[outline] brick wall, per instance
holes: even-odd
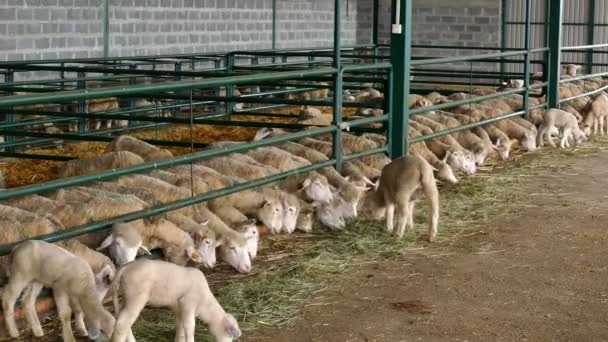
[[[413,0],[413,35],[412,39],[414,45],[436,45],[500,47],[500,0]],[[384,42],[390,42],[390,0],[381,0],[380,38]],[[455,52],[449,49],[438,50],[434,49],[418,49],[414,51],[414,55],[441,56],[453,56]],[[469,54],[464,50],[461,54]]]
[[[272,0],[110,0],[110,56],[124,56],[175,53],[208,52],[220,52],[234,50],[271,48],[272,30]],[[13,60],[55,58],[100,57],[103,53],[102,0],[0,0],[0,60]],[[321,0],[278,0],[279,41],[278,48],[331,46],[333,39],[333,1]],[[342,44],[355,44],[358,34],[358,4],[368,0],[349,0],[348,12],[345,0],[344,7]]]

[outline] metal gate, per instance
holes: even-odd
[[[597,44],[608,40],[608,0],[563,0],[563,27],[562,46],[566,47],[585,44],[590,45]],[[501,47],[506,48],[524,49],[525,15],[525,0],[502,0],[502,28]],[[571,63],[583,65],[586,73],[608,72],[608,51],[604,48],[568,52],[564,52],[562,56],[562,63],[566,64]],[[533,0],[531,17],[532,21],[531,43],[532,49],[546,46],[548,23],[547,16],[548,0]],[[522,72],[524,67],[520,64],[505,63],[503,68],[504,72]],[[533,63],[533,72],[542,71],[540,63]]]

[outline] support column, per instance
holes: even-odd
[[[588,45],[595,45],[595,11],[597,6],[596,4],[597,0],[590,0],[589,4],[588,23],[587,27],[588,33]],[[587,74],[593,74],[594,49],[590,49],[587,53],[586,68]]]
[[[334,17],[334,49],[333,66],[338,70],[334,78],[334,90],[333,103],[334,107],[333,118],[333,124],[338,127],[338,128],[334,135],[333,144],[333,155],[336,160],[336,168],[340,173],[342,170],[343,159],[342,142],[342,132],[339,127],[342,122],[342,101],[343,95],[341,56],[341,4],[342,0],[335,0]]]
[[[411,40],[412,5],[412,1],[408,0],[392,0],[392,9],[391,60],[393,71],[393,92],[390,97],[393,110],[389,119],[388,139],[389,145],[389,158],[394,159],[406,155],[409,147],[408,137],[409,101],[405,101],[409,97],[410,87]]]
[[[109,9],[109,1],[111,0],[104,0],[103,5],[103,40],[104,44],[103,49],[103,57],[108,59],[109,55],[109,38],[110,24],[109,16],[110,18]]]
[[[530,85],[531,57],[531,19],[532,6],[531,4],[532,0],[525,0],[525,38],[524,47],[527,52],[525,56],[524,71],[524,80],[525,90],[523,100],[523,108],[527,119],[529,116],[529,97],[530,93],[529,89]]]
[[[548,86],[547,97],[547,102],[550,108],[559,108],[559,86],[561,71],[561,54],[562,24],[563,0],[550,0],[549,12],[549,18],[550,22],[549,29],[549,63],[547,75]]]

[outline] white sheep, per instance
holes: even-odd
[[[394,227],[395,211],[398,225],[396,235],[401,238],[407,228],[414,229],[414,209],[417,198],[417,192],[422,189],[430,204],[429,242],[436,240],[439,215],[439,196],[432,166],[422,158],[416,155],[412,155],[394,160],[384,168],[377,188],[366,199],[365,204],[372,209],[386,209],[387,231],[392,234]]]
[[[193,268],[186,268],[155,260],[139,260],[124,267],[119,271],[113,284],[115,312],[118,314],[112,342],[135,341],[131,328],[146,304],[153,307],[167,307],[173,309],[177,315],[176,332],[176,341],[184,341],[191,342],[195,341],[195,319],[199,318],[209,325],[209,330],[218,342],[229,342],[241,336],[238,324],[232,315],[226,313],[213,295],[203,274],[200,270]],[[124,307],[120,309],[118,294],[123,294],[124,302]],[[171,279],[169,284],[166,279]]]
[[[75,176],[115,169],[136,166],[145,162],[143,158],[129,151],[121,151],[119,152],[115,152],[105,153],[94,157],[71,160],[67,162],[60,168],[59,173],[60,178]]]
[[[590,135],[593,127],[593,134],[598,134],[598,127],[600,134],[608,134],[608,123],[606,126],[606,130],[604,130],[604,122],[606,121],[606,117],[608,117],[608,97],[605,93],[601,93],[600,95],[589,101],[586,107],[583,111],[585,117],[583,123],[583,129],[586,135]]]
[[[19,334],[14,317],[14,305],[23,290],[32,282],[37,282],[53,289],[54,298],[62,325],[63,341],[76,342],[70,323],[72,312],[70,301],[78,303],[84,314],[89,337],[96,340],[100,334],[100,328],[106,335],[111,336],[113,332],[115,321],[112,315],[105,310],[99,299],[96,289],[94,276],[90,267],[84,260],[57,246],[41,241],[30,240],[18,245],[11,254],[11,275],[8,284],[4,287],[2,295],[3,312],[9,334],[13,338],[17,338]]]
[[[558,109],[552,108],[545,113],[543,123],[538,134],[538,146],[542,147],[546,137],[552,147],[556,147],[551,138],[551,132],[555,132],[556,129],[561,130],[562,138],[560,142],[560,148],[570,147],[568,141],[571,136],[577,145],[586,140],[585,134],[579,127],[576,117],[571,113]]]
[[[113,152],[126,151],[132,152],[140,156],[147,162],[165,159],[172,158],[173,154],[168,150],[159,148],[129,135],[121,135],[113,140],[105,149],[105,153]]]

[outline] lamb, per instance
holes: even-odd
[[[565,111],[558,109],[550,109],[545,114],[544,121],[541,127],[538,137],[537,145],[542,147],[545,137],[547,138],[551,146],[556,147],[550,136],[550,132],[554,131],[556,128],[562,130],[562,138],[560,144],[561,148],[569,147],[568,138],[572,136],[576,145],[586,140],[586,136],[580,129],[575,116]]]
[[[404,234],[406,228],[413,229],[414,225],[414,213],[417,191],[422,190],[426,196],[431,208],[430,212],[429,241],[432,242],[436,239],[439,216],[439,196],[432,166],[422,158],[416,155],[412,155],[394,160],[384,168],[377,189],[370,193],[366,201],[367,205],[373,209],[386,209],[386,215],[387,229],[389,233],[393,233],[395,210],[397,211],[397,219],[398,225],[396,234],[400,239]]]
[[[436,170],[437,178],[445,181],[450,184],[454,184],[458,183],[458,180],[454,174],[452,169],[447,162],[448,154],[443,159],[439,159],[433,152],[429,150],[424,141],[410,145],[410,152],[411,152],[421,157],[431,164]],[[410,127],[409,134],[409,138],[415,138],[421,136],[422,134],[414,129]]]
[[[577,72],[582,69],[582,66],[573,64],[568,64],[561,67],[565,69],[565,74],[571,77],[575,77],[577,76]]]
[[[429,107],[433,106],[433,102],[425,97],[421,95],[414,94],[410,94],[409,97],[409,108],[411,109],[421,107]]]
[[[177,316],[176,331],[176,341],[184,341],[193,342],[195,338],[195,317],[209,324],[209,330],[218,342],[229,342],[240,337],[241,333],[238,324],[232,315],[226,313],[213,295],[203,274],[200,270],[193,268],[186,268],[155,260],[140,260],[125,266],[119,271],[113,284],[115,312],[118,314],[112,342],[136,341],[130,329],[142,310],[147,305],[155,307],[168,307],[174,310]],[[118,294],[123,294],[124,306],[121,310]],[[167,279],[172,279],[171,286],[166,286]]]
[[[583,123],[583,129],[586,135],[591,135],[591,130],[593,127],[593,134],[598,134],[598,126],[599,128],[599,133],[603,135],[604,134],[608,134],[608,123],[606,126],[606,130],[604,130],[604,123],[608,114],[608,96],[604,93],[602,93],[589,102],[583,112],[585,116]]]
[[[94,157],[71,160],[65,163],[59,171],[59,177],[61,178],[81,175],[121,168],[136,166],[145,162],[143,158],[129,151],[121,151],[119,152],[115,152],[105,153]]]
[[[380,147],[375,143],[365,138],[345,133],[342,133],[343,146],[352,152],[362,152]],[[390,159],[384,155],[378,154],[362,157],[360,160],[369,166],[376,169],[381,170],[386,164],[390,163]],[[329,141],[334,138],[330,135],[319,135],[317,138],[320,140]]]
[[[13,338],[18,338],[19,334],[14,317],[14,306],[17,299],[25,287],[34,281],[52,288],[59,315],[62,322],[62,333],[64,341],[76,341],[70,324],[72,311],[70,301],[77,302],[82,309],[88,330],[88,336],[93,339],[97,339],[100,334],[100,328],[107,336],[112,336],[115,321],[112,315],[103,308],[96,291],[94,275],[89,265],[82,259],[57,246],[41,241],[30,240],[20,244],[12,250],[11,276],[8,284],[4,287],[2,295],[3,311],[9,335]],[[34,317],[27,317],[32,325]]]
[[[525,149],[529,152],[534,152],[536,149],[536,136],[533,131],[529,130],[515,122],[509,119],[505,119],[488,126],[498,129],[503,132],[511,139],[517,139],[524,149]]]
[[[104,99],[92,99],[86,100],[85,105],[85,113],[91,113],[108,112],[120,109],[116,98],[106,98]],[[94,119],[95,124],[94,129],[98,131],[101,127],[103,121],[105,121],[106,127],[108,129],[112,127],[113,120],[106,120]],[[68,111],[73,112],[78,112],[78,103],[74,103],[68,106]],[[77,124],[71,122],[69,126],[69,131],[73,132],[77,131]],[[121,121],[114,120],[114,123],[119,126],[124,126],[124,119],[121,123]]]
[[[452,137],[446,135],[439,138],[426,141],[427,146],[438,158],[442,158],[449,165],[454,169],[463,171],[469,176],[476,173],[475,157],[470,151],[466,150]],[[410,127],[420,132],[421,134],[428,135],[433,133],[432,129],[416,121],[410,120]],[[434,126],[438,129],[443,130],[442,126]]]
[[[165,159],[172,158],[173,154],[168,150],[159,148],[129,135],[121,135],[113,140],[106,148],[105,151],[107,153],[111,152],[128,151],[138,155],[143,158],[143,160],[147,162]]]
[[[324,116],[323,112],[319,109],[314,107],[306,106],[305,105],[301,111],[300,111],[298,120],[304,120],[322,117]]]
[[[482,165],[487,157],[489,155],[494,151],[494,147],[491,141],[482,139],[472,132],[467,130],[468,131],[463,131],[455,132],[453,135],[461,146],[474,153],[477,165]],[[428,114],[427,117],[431,120],[433,120],[443,125],[447,128],[456,128],[461,126],[461,123],[456,119],[447,115],[435,114]]]
[[[251,181],[270,176],[276,172],[265,167],[261,167],[256,165],[252,165],[237,159],[231,157],[232,156],[216,157],[198,162],[197,165],[202,165],[215,170],[225,175],[235,176],[235,177]]]
[[[240,192],[217,198],[208,203],[209,209],[228,224],[239,224],[248,220],[246,214],[255,215],[257,219],[270,229],[271,232],[276,233],[280,232],[283,225],[283,221],[285,213],[282,202],[278,195],[278,192],[272,192],[269,190],[263,190],[260,192],[252,190],[246,190]]]

